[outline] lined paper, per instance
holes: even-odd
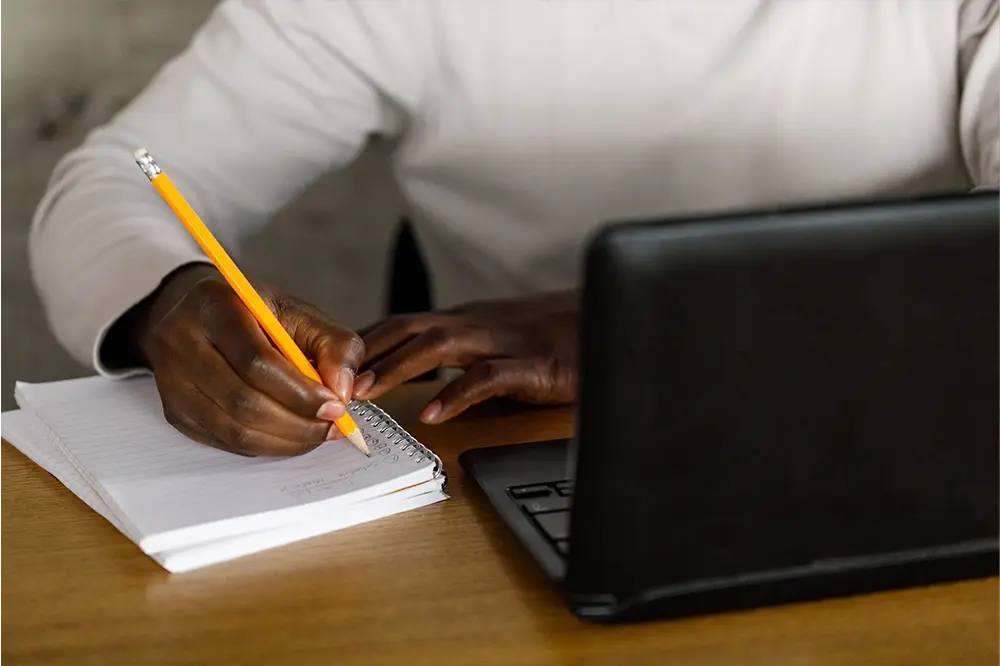
[[[217,539],[191,546],[155,554],[154,559],[169,571],[179,573],[282,546],[290,543],[429,505],[446,499],[439,481],[430,481],[392,494],[356,504],[323,520],[292,524],[281,527],[224,539]],[[137,540],[77,470],[61,453],[53,435],[34,413],[21,410],[2,413],[2,429],[4,438],[42,468],[51,474],[93,510],[133,541]]]
[[[329,511],[434,479],[438,462],[403,449],[408,442],[391,429],[373,427],[362,419],[356,418],[374,454],[370,459],[345,442],[330,442],[303,456],[282,459],[241,457],[190,441],[164,421],[154,382],[149,376],[117,381],[96,377],[41,385],[18,384],[16,395],[21,408],[34,412],[50,430],[60,450],[86,482],[118,516],[127,516],[126,525],[148,553],[178,548],[213,537],[220,538],[323,517]]]
[[[2,433],[4,438],[33,461],[58,480],[92,509],[107,520],[126,536],[130,536],[127,530],[97,493],[67,459],[60,454],[50,432],[34,414],[21,410],[2,413]]]

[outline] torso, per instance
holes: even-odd
[[[397,152],[396,172],[415,212],[418,235],[436,278],[438,305],[569,285],[576,281],[581,246],[598,224],[615,219],[958,189],[970,185],[958,150],[955,9],[950,1],[881,0],[876,2],[727,0],[724,9],[711,2],[542,0],[495,4],[496,10],[483,11],[477,2],[444,14],[441,29],[443,71]]]

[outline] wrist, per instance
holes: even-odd
[[[150,332],[158,321],[178,303],[199,281],[216,277],[223,279],[213,265],[202,263],[185,264],[164,277],[156,289],[122,316],[109,332],[104,347],[113,351],[118,357],[118,361],[115,365],[149,367],[148,357],[145,351]]]

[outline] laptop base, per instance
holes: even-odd
[[[563,498],[557,485],[567,483],[567,457],[569,440],[561,439],[506,446],[489,447],[465,451],[458,458],[463,469],[477,484],[517,538],[540,565],[548,577],[557,582],[563,581],[566,570],[566,554],[559,551],[556,540],[547,537],[529,510],[535,508],[531,504]],[[550,494],[541,497],[530,492],[520,498],[516,497],[516,490],[536,487],[551,488]],[[542,512],[534,515],[541,516],[558,512]]]
[[[808,565],[709,579],[695,580],[648,590],[629,599],[618,599],[610,594],[577,594],[565,583],[569,548],[559,549],[563,534],[546,534],[544,519],[569,510],[560,500],[572,498],[572,492],[559,492],[573,484],[566,476],[569,440],[562,439],[468,450],[458,460],[520,543],[553,581],[563,586],[572,612],[583,619],[601,622],[623,622],[690,616],[865,594],[997,575],[999,551],[996,539],[982,539],[952,545],[898,552],[819,560]]]

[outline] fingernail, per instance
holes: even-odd
[[[442,404],[437,400],[433,400],[424,409],[420,416],[421,421],[428,423],[435,423],[442,413]]]
[[[345,407],[341,402],[333,401],[329,401],[322,404],[317,413],[317,418],[326,421],[333,421],[341,417],[345,412]]]
[[[334,441],[339,440],[344,438],[343,434],[336,424],[332,424],[328,432],[327,437],[327,441]]]
[[[348,368],[341,368],[337,382],[337,391],[346,404],[351,401],[353,395],[354,385],[354,373]]]
[[[375,382],[375,377],[374,373],[370,371],[366,371],[357,377],[354,383],[354,394],[362,398],[366,392],[372,387]]]

